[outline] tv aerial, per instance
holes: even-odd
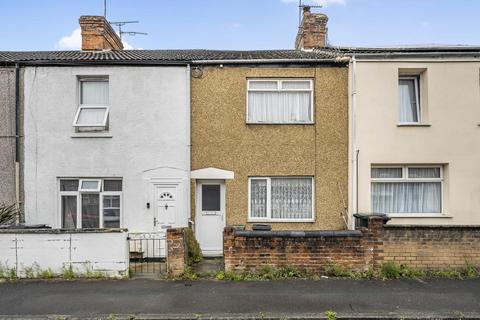
[[[118,27],[119,35],[121,41],[123,35],[135,36],[136,35],[148,35],[148,33],[135,31],[126,31],[122,30],[122,27],[127,24],[139,23],[138,19],[133,21],[117,21],[115,22],[109,21],[110,24]],[[103,5],[104,3],[104,18],[107,19],[107,0],[104,0]]]
[[[119,35],[121,40],[122,39],[123,34],[132,36],[139,35],[148,35],[148,33],[135,31],[126,31],[122,30],[122,27],[127,24],[139,23],[140,22],[136,20],[134,21],[118,21],[114,22],[110,21],[109,23],[118,27]]]
[[[300,29],[301,25],[303,13],[304,8],[321,8],[324,6],[318,5],[308,5],[303,3],[303,0],[299,0],[299,6],[298,4],[299,12],[299,27]]]

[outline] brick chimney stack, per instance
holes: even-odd
[[[328,18],[325,14],[317,13],[311,13],[309,5],[303,8],[303,17],[296,39],[295,46],[297,50],[310,50],[316,48],[323,48],[327,46],[327,33],[328,29],[327,26]]]
[[[102,16],[81,16],[79,20],[81,29],[82,43],[82,50],[96,51],[113,50],[123,50],[123,45],[119,37],[107,20]]]

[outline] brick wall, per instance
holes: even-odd
[[[224,232],[224,246],[225,268],[228,271],[254,270],[266,265],[276,268],[290,266],[317,272],[322,272],[326,265],[333,263],[339,266],[350,267],[357,270],[366,270],[370,268],[377,268],[387,261],[394,261],[399,264],[405,264],[420,270],[431,270],[463,267],[468,262],[480,267],[480,227],[394,226],[384,225],[385,219],[378,217],[372,217],[369,221],[369,228],[353,231],[318,231],[302,232],[280,231],[267,232],[255,231],[238,231],[227,227]]]
[[[185,228],[175,228],[167,230],[167,255],[166,259],[167,263],[167,267],[169,274],[173,276],[177,276],[182,275],[184,271],[187,264],[187,258],[186,235]]]
[[[233,271],[254,270],[266,265],[276,268],[287,266],[292,266],[317,272],[322,272],[327,264],[333,263],[343,266],[350,266],[360,270],[368,269],[368,265],[372,259],[371,250],[372,243],[369,238],[359,231],[309,231],[305,232],[281,231],[264,232],[258,231],[236,231],[231,228],[226,228],[224,234],[224,255],[226,271]]]
[[[383,229],[381,236],[382,245],[380,246],[382,251],[379,258],[382,261],[394,261],[399,264],[406,264],[418,269],[427,270],[453,268],[459,268],[466,265],[466,261],[480,267],[480,227],[465,227],[421,226],[415,227],[387,226]]]

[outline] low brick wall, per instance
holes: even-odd
[[[460,268],[468,262],[480,267],[480,227],[460,227],[452,226],[448,227],[436,226],[418,226],[414,227],[394,226],[390,226],[386,225],[383,229],[381,235],[381,261],[394,261],[399,264],[405,264],[417,269],[426,270],[430,270],[452,268]]]
[[[270,266],[276,268],[287,266],[291,266],[316,272],[324,271],[325,266],[332,263],[339,266],[349,267],[358,270],[367,270],[371,268],[377,268],[387,261],[393,261],[399,264],[405,264],[420,270],[429,270],[464,267],[467,262],[480,267],[480,227],[395,226],[385,225],[386,219],[374,216],[369,219],[369,228],[352,231],[312,231],[308,232],[274,231],[270,232],[258,231],[238,231],[228,227],[224,229],[224,247],[225,269],[231,271],[256,270],[263,266]]]
[[[361,231],[318,231],[301,232],[277,231],[268,232],[256,231],[236,231],[231,228],[226,228],[224,234],[224,248],[225,270],[232,271],[255,270],[263,266],[269,266],[275,268],[290,266],[317,272],[322,272],[327,264],[333,263],[343,266],[350,266],[362,270],[367,269],[372,257],[370,248],[372,245]]]
[[[185,267],[187,266],[187,262],[188,254],[186,244],[186,235],[185,228],[174,228],[172,229],[167,229],[167,234],[166,238],[167,242],[167,257],[166,255],[167,267],[168,273],[173,276],[178,276],[184,273]]]

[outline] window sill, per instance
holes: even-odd
[[[431,124],[415,123],[399,123],[398,122],[397,127],[431,127]]]
[[[101,132],[95,133],[92,132],[88,133],[73,133],[71,136],[71,138],[111,138],[114,136],[110,133],[106,132]]]
[[[447,214],[388,214],[388,218],[389,217],[393,219],[400,218],[404,219],[407,218],[453,218],[451,215]]]
[[[250,219],[246,221],[249,223],[291,223],[313,223],[316,221],[313,219],[301,219],[303,220],[295,219],[291,219],[273,220],[252,220]]]
[[[265,122],[246,122],[247,125],[315,125],[315,122],[311,122],[293,123],[283,123]]]

